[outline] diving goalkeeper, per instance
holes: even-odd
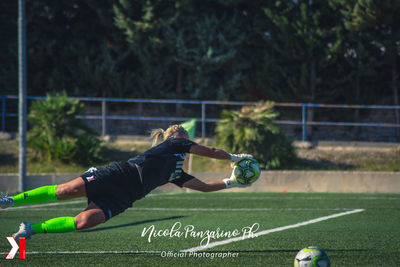
[[[123,212],[137,200],[142,198],[155,188],[169,182],[178,186],[204,192],[211,192],[233,187],[245,187],[237,182],[233,175],[220,181],[206,183],[186,173],[182,169],[186,153],[191,153],[211,158],[237,162],[252,155],[241,154],[237,155],[228,153],[223,150],[200,145],[190,140],[187,132],[179,125],[173,125],[166,130],[158,129],[153,131],[151,135],[153,142],[153,147],[141,154],[124,162],[116,162],[106,166],[97,168],[92,167],[78,178],[64,184],[40,187],[14,196],[0,198],[0,208],[5,208],[30,203],[39,203],[49,201],[55,201],[66,200],[85,196],[88,200],[88,207],[75,217],[58,217],[39,223],[22,222],[18,232],[13,235],[16,241],[21,237],[28,239],[34,234],[51,233],[63,233],[90,228],[105,222],[111,218]],[[157,145],[159,138],[164,140]]]

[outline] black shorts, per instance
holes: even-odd
[[[107,220],[121,213],[131,206],[133,202],[143,197],[142,194],[142,188],[139,173],[136,167],[126,162],[117,162],[106,166],[98,168],[92,167],[85,172],[81,176],[85,183],[86,193],[88,199],[88,203],[93,202],[102,209]]]

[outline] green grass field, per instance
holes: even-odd
[[[35,266],[223,266],[293,266],[294,257],[299,249],[310,245],[319,246],[329,254],[332,266],[400,266],[400,194],[346,194],[296,193],[225,193],[201,193],[153,194],[135,203],[133,207],[102,225],[92,229],[65,234],[34,235],[27,243],[27,260],[18,260],[18,253],[15,260],[4,260],[11,247],[5,237],[16,231],[21,220],[36,222],[59,216],[74,216],[85,207],[85,198],[67,202],[59,202],[52,206],[38,206],[0,210],[0,266],[22,265]],[[230,237],[210,238],[209,245],[214,247],[199,250],[195,253],[166,253],[170,251],[183,251],[199,247],[204,237],[200,237],[201,232],[215,233],[219,228],[219,233],[237,230],[237,240],[233,243]],[[255,237],[243,238],[243,227],[259,226]],[[149,233],[153,225],[157,234],[168,236],[151,235],[149,240]],[[181,227],[173,232],[172,238],[168,235],[173,225]],[[192,230],[189,235],[185,237],[186,232],[185,227]],[[145,229],[150,229],[145,236],[141,236]],[[222,244],[214,243],[223,240],[227,241]]]

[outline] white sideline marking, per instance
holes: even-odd
[[[351,210],[351,208],[130,208],[130,210],[158,211],[229,211],[227,212],[234,211],[325,211],[334,210],[332,211],[339,210]]]
[[[277,196],[273,197],[258,197],[236,196],[224,196],[223,199],[238,199],[261,200],[272,200],[283,199],[285,200],[289,199],[316,200],[330,200],[330,198],[322,197],[300,197],[292,196],[294,197],[286,196],[282,194],[282,195]],[[220,199],[223,197],[214,197],[210,195],[206,197],[202,196],[186,196],[188,197],[180,196],[172,196],[170,197],[159,194],[153,196],[154,198],[161,199],[183,199],[187,200],[194,199],[198,200],[199,199],[203,200],[204,199]],[[348,197],[344,198],[335,198],[336,201],[336,199],[345,200],[400,200],[400,198],[392,197]],[[158,198],[157,195],[161,195]],[[186,194],[190,194],[192,193],[188,193]]]
[[[163,252],[164,251],[141,251],[137,250],[135,251],[32,251],[26,252],[27,255],[38,254],[159,254]],[[9,252],[0,252],[0,255],[4,254],[5,255]]]
[[[49,203],[43,204],[29,205],[16,207],[12,207],[5,209],[0,209],[0,211],[14,210],[17,209],[34,208],[52,206],[65,205],[81,203],[85,203],[88,201],[86,200],[78,200],[76,201],[64,201]],[[151,194],[147,195],[147,197],[151,197],[161,195],[172,195],[179,194],[182,192],[171,192],[167,193],[163,193]]]
[[[353,208],[165,208],[161,207],[147,208],[144,207],[142,208],[130,208],[126,211],[219,211],[225,211],[229,212],[234,211],[333,211],[346,210],[350,210]],[[78,210],[82,210],[82,208],[56,208],[59,210],[71,210],[73,211]],[[56,209],[45,209],[40,207],[38,208],[34,208],[29,211],[31,211],[56,210]]]
[[[187,193],[179,192],[167,192],[163,193],[151,193],[145,196],[148,197],[155,197],[159,196],[172,195],[182,194],[186,194]]]
[[[265,230],[255,233],[254,237],[265,235],[276,232],[282,231],[307,225],[327,220],[334,218],[351,214],[358,213],[364,211],[364,209],[356,209],[349,211],[335,214],[322,217],[290,225],[275,228],[267,230]],[[199,246],[182,250],[182,252],[193,252],[211,248],[217,246],[226,244],[247,239],[252,238],[251,236],[241,236],[243,237],[238,237],[210,243],[206,246]]]
[[[85,200],[78,200],[76,201],[61,202],[49,203],[45,204],[31,205],[16,207],[12,207],[5,209],[0,209],[0,211],[5,211],[18,209],[33,208],[43,207],[52,206],[65,205],[81,203],[88,202]]]

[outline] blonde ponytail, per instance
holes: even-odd
[[[164,140],[164,133],[165,133],[163,129],[159,128],[160,129],[156,129],[151,132],[151,136],[150,136],[153,141],[152,142],[152,146],[154,146],[158,144],[159,142],[160,135]]]
[[[171,126],[166,130],[165,131],[162,129],[161,128],[153,130],[150,136],[153,141],[152,142],[152,146],[158,145],[160,136],[161,136],[163,141],[164,141],[170,137],[174,134],[179,131],[184,130],[184,128],[180,125],[176,124]]]

